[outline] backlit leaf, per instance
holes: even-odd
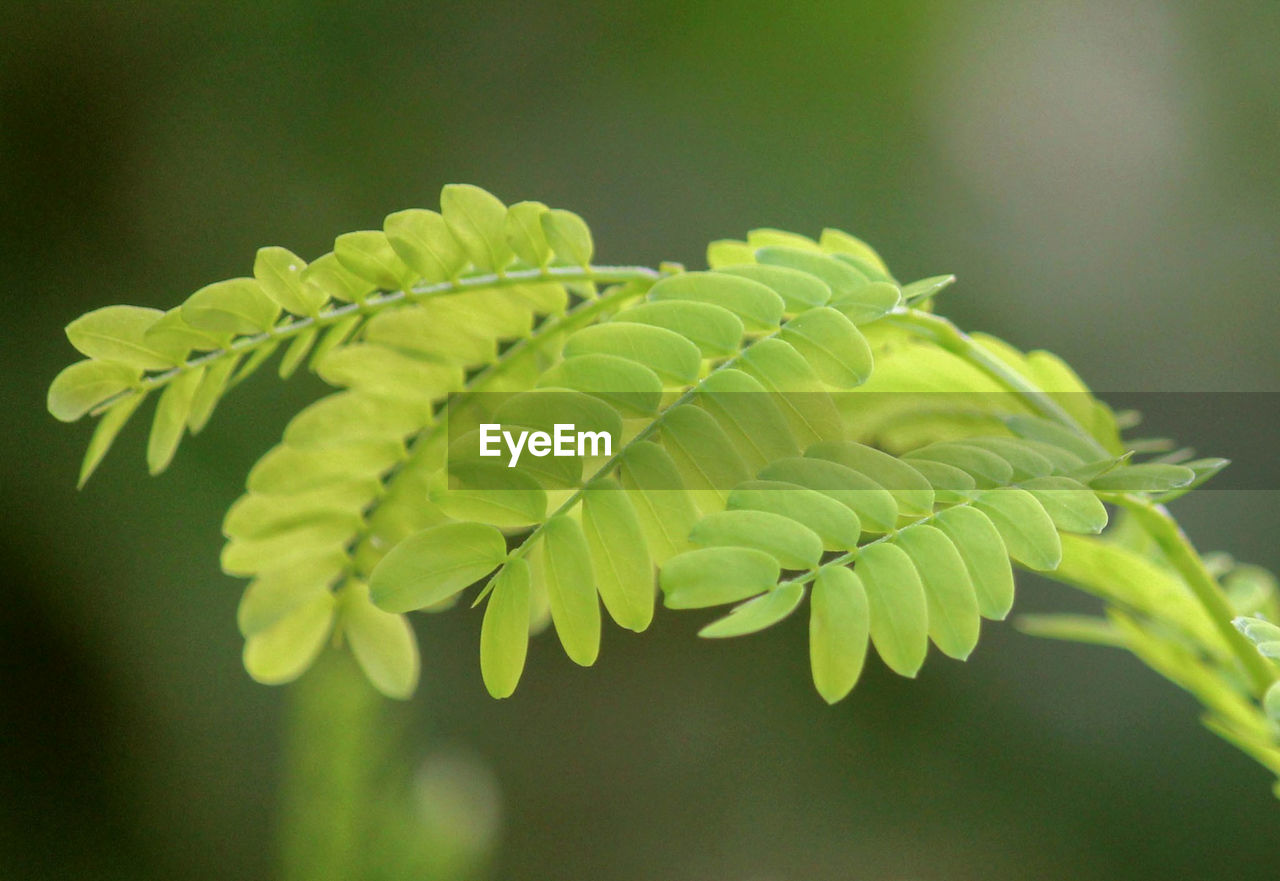
[[[544,523],[540,562],[544,570],[553,623],[567,655],[577,664],[588,667],[595,662],[599,649],[601,626],[600,610],[590,549],[582,529],[577,521],[565,515],[559,515]]]
[[[492,526],[471,522],[455,522],[429,528],[401,542],[386,555],[374,570],[370,579],[371,597],[378,606],[387,612],[400,613],[430,606],[449,598],[497,568],[506,556],[505,540],[500,532]]]
[[[881,657],[891,669],[903,676],[914,677],[924,662],[928,647],[929,627],[927,601],[921,580],[909,556],[894,544],[878,543],[867,546],[860,552],[855,571],[866,590],[869,609],[871,639]]]
[[[835,703],[849,693],[857,682],[864,664],[870,628],[870,609],[866,591],[857,574],[844,567],[825,567],[814,582],[810,604],[809,641],[810,666],[815,687],[827,703]]]
[[[529,565],[522,559],[511,559],[494,579],[481,629],[480,646],[481,671],[486,688],[494,698],[505,698],[513,693],[522,674],[526,658],[529,632],[531,593]]]
[[[778,562],[768,554],[754,549],[727,547],[714,547],[689,551],[669,559],[661,568],[660,581],[665,605],[672,609],[701,608],[740,601],[771,590],[777,582],[780,572]]]

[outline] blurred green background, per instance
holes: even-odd
[[[0,288],[5,318],[0,349],[3,611],[0,615],[0,878],[269,878],[286,690],[255,686],[241,670],[234,611],[242,584],[218,574],[219,522],[250,466],[319,384],[261,378],[233,396],[160,480],[145,477],[140,419],[83,493],[73,487],[89,425],[60,426],[43,411],[46,383],[73,355],[60,327],[89,308],[121,302],[168,307],[208,281],[247,273],[256,246],[278,243],[314,257],[340,232],[375,226],[393,209],[434,205],[443,182],[477,182],[509,201],[531,197],[579,211],[593,225],[602,261],[701,263],[704,242],[759,226],[847,228],[877,244],[901,278],[956,271],[944,309],[962,325],[1063,354],[1098,390],[1279,391],[1280,5],[1268,0],[1211,3],[1108,0],[794,4],[755,2],[564,5],[529,0],[497,3],[8,3],[0,59]],[[425,682],[414,700],[388,714],[386,739],[402,739],[425,787],[444,779],[471,834],[495,840],[491,877],[503,879],[1212,879],[1261,876],[1274,857],[1280,810],[1262,770],[1197,726],[1193,702],[1125,655],[1034,640],[994,625],[968,665],[932,657],[917,683],[895,679],[876,663],[850,700],[826,709],[808,682],[803,618],[735,644],[699,642],[696,616],[662,615],[644,637],[609,631],[596,669],[575,669],[548,633],[534,643],[522,688],[505,703],[487,698],[476,669],[478,613],[419,618]],[[1197,542],[1277,569],[1278,492],[1204,492],[1179,504]],[[1275,450],[1275,399],[1260,395],[1248,428],[1195,420],[1183,439],[1211,455]],[[1023,610],[1090,606],[1064,589],[1022,580]]]

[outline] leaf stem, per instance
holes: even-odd
[[[980,369],[1020,397],[1039,414],[1088,436],[1080,425],[1049,394],[1038,387],[1021,374],[987,351],[949,320],[935,314],[905,307],[888,316],[893,323],[908,327],[934,342],[945,350],[957,355]]]
[[[732,357],[721,362],[666,407],[604,463],[550,515],[541,521],[509,555],[513,558],[523,557],[530,550],[548,522],[558,516],[569,511],[580,501],[591,482],[611,472],[620,462],[623,455],[636,444],[645,440],[660,429],[667,415],[680,406],[689,402],[712,375],[733,366],[751,346],[762,340],[776,337],[782,331],[781,327],[754,340]]]
[[[1138,495],[1122,494],[1113,499],[1117,504],[1129,511],[1155,541],[1170,562],[1178,571],[1193,594],[1207,613],[1212,623],[1243,667],[1259,698],[1278,676],[1276,668],[1269,664],[1250,641],[1231,624],[1235,613],[1217,581],[1208,569],[1188,537],[1165,506]]]
[[[359,301],[332,307],[312,316],[298,318],[257,334],[239,337],[223,348],[202,354],[164,371],[145,377],[131,388],[101,403],[92,411],[94,415],[103,412],[123,397],[134,394],[147,393],[166,385],[179,375],[223,358],[254,350],[263,345],[287,340],[311,328],[327,327],[353,315],[367,315],[391,306],[473,291],[549,282],[560,283],[584,282],[603,283],[655,280],[661,276],[657,270],[640,266],[588,266],[584,267],[544,267],[463,277],[446,281],[415,286],[404,290],[375,292]]]
[[[532,334],[516,343],[498,360],[472,378],[465,390],[451,397],[448,406],[455,407],[463,406],[523,359],[536,353],[544,343],[558,332],[570,331],[589,323],[599,315],[630,299],[644,295],[646,288],[634,289],[619,287],[612,291],[582,302],[563,314],[549,318],[536,328]],[[406,470],[412,468],[431,452],[433,442],[448,423],[444,420],[435,420],[411,440],[411,450],[405,461],[382,481],[385,489],[375,506],[382,503],[394,490],[394,480]],[[353,546],[357,547],[369,537],[367,530],[353,539]],[[366,524],[372,515],[372,509],[365,514]],[[654,277],[645,276],[642,280],[649,281]]]
[[[1276,672],[1232,624],[1234,612],[1221,587],[1176,521],[1164,506],[1142,496],[1123,494],[1110,499],[1132,513],[1144,530],[1159,546],[1247,673],[1259,697],[1276,678]],[[908,308],[893,314],[892,321],[914,330],[977,367],[1012,391],[1042,415],[1088,438],[1090,434],[1046,392],[981,347],[951,322],[934,314]]]

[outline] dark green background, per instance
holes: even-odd
[[[60,426],[43,411],[46,383],[74,355],[60,328],[84,310],[119,302],[168,307],[205,282],[248,272],[256,246],[278,243],[314,257],[340,232],[375,226],[392,209],[434,205],[443,182],[477,182],[509,201],[533,197],[586,216],[604,262],[700,261],[704,242],[766,224],[815,233],[825,224],[848,228],[878,245],[901,278],[956,271],[944,308],[963,325],[1060,353],[1100,390],[1277,391],[1280,257],[1280,6],[1272,2],[1024,2],[552,4],[528,1],[484,4],[9,4],[0,43],[0,242],[2,462],[0,658],[0,878],[254,879],[268,876],[284,691],[256,686],[241,672],[234,612],[241,584],[218,574],[219,521],[251,464],[319,385],[261,378],[231,398],[160,480],[146,478],[139,419],[84,493],[73,484],[89,425]],[[517,697],[499,704],[485,695],[475,662],[479,615],[460,612],[419,620],[425,682],[399,716],[416,759],[461,754],[493,775],[504,805],[494,876],[503,879],[1209,879],[1267,876],[1280,816],[1265,773],[1196,725],[1194,703],[1124,655],[1036,641],[994,624],[967,666],[934,657],[914,684],[872,666],[854,697],[828,710],[808,683],[803,619],[731,645],[696,640],[697,615],[662,615],[642,638],[610,630],[595,670],[573,668],[549,634],[536,641]],[[1204,493],[1180,505],[1197,542],[1276,568],[1277,492]],[[1262,395],[1249,431],[1194,420],[1184,439],[1210,454],[1275,451],[1276,408]],[[1024,581],[1024,609],[1089,607],[1064,589]]]

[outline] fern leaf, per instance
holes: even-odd
[[[184,434],[200,432],[228,392],[282,350],[281,379],[306,365],[336,391],[303,409],[254,468],[224,522],[223,569],[251,578],[238,612],[246,669],[259,682],[282,683],[301,675],[328,642],[346,643],[374,686],[393,698],[413,693],[421,664],[407,612],[451,606],[471,587],[485,606],[479,657],[486,688],[497,698],[512,694],[523,672],[529,636],[552,623],[570,659],[589,666],[599,654],[604,610],[620,627],[645,630],[659,593],[670,610],[734,606],[699,632],[709,639],[748,635],[779,623],[809,599],[809,657],[815,688],[830,703],[847,694],[859,678],[869,646],[899,675],[916,676],[930,646],[962,660],[976,647],[982,618],[1004,619],[1014,602],[1013,562],[1103,597],[1107,619],[1031,622],[1037,632],[1122,646],[1203,701],[1211,728],[1280,774],[1277,628],[1259,616],[1228,628],[1226,617],[1280,615],[1275,579],[1258,569],[1200,559],[1157,507],[1216,475],[1226,460],[1146,459],[1155,447],[1121,437],[1122,422],[1061,359],[960,329],[928,310],[955,278],[944,274],[901,285],[869,244],[833,228],[816,239],[767,227],[709,245],[707,271],[593,266],[593,234],[579,215],[529,200],[509,206],[477,186],[447,185],[439,207],[391,213],[380,229],[346,233],[311,263],[281,247],[259,249],[250,276],[206,285],[169,312],[122,305],[96,310],[68,325],[67,338],[84,357],[54,378],[47,407],[61,421],[100,415],[81,470],[82,485],[145,399],[157,401],[146,456],[153,474],[168,466]],[[589,431],[576,456],[548,455],[553,435],[566,424]],[[493,423],[521,434],[507,462],[481,448]],[[1108,530],[1108,503],[1128,513]]]

